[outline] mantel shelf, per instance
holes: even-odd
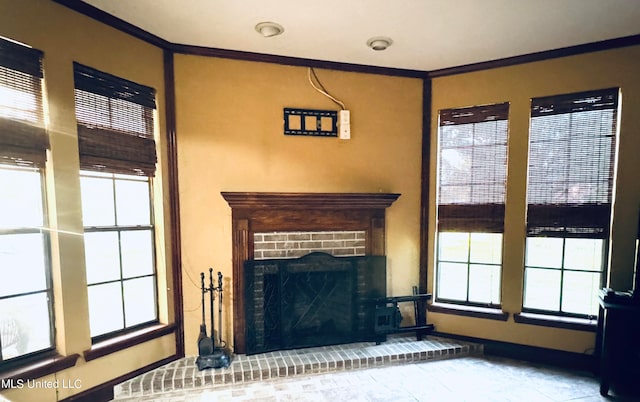
[[[399,198],[400,194],[392,193],[302,193],[280,192],[220,192],[231,208],[241,208],[288,209],[360,209],[364,208],[383,209],[388,207]]]

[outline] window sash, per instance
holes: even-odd
[[[85,233],[100,234],[112,233],[117,239],[113,242],[114,248],[108,258],[116,267],[111,266],[113,272],[99,277],[87,278],[90,294],[103,295],[106,299],[100,303],[101,298],[96,296],[90,302],[90,321],[92,341],[97,342],[148,324],[158,322],[158,299],[155,242],[155,229],[152,218],[153,214],[151,204],[152,196],[151,179],[135,178],[113,174],[98,173],[91,171],[81,171],[81,177],[92,178],[110,181],[111,194],[102,197],[112,205],[108,212],[113,214],[113,219],[107,219],[111,224],[101,224],[101,226],[85,226]],[[149,216],[142,218],[138,224],[119,224],[117,217],[121,208],[126,208],[126,204],[122,203],[122,194],[118,194],[118,182],[135,182],[144,183],[148,186]],[[150,249],[151,270],[131,272],[131,259],[127,264],[127,244],[126,240],[132,233],[150,232],[151,244]],[[140,300],[147,308],[146,312],[141,319],[135,310],[133,300],[130,293],[136,280],[142,280],[148,278],[154,282],[152,300],[146,298]],[[105,322],[105,314],[110,314],[114,322]],[[149,316],[149,309],[152,304],[153,314]],[[86,252],[86,259],[91,258]],[[87,267],[91,262],[87,260]],[[83,203],[88,201],[83,198]]]
[[[456,251],[447,253],[442,250],[442,236],[448,232],[438,232],[438,240],[436,270],[436,301],[458,304],[487,307],[500,307],[500,294],[502,263],[502,247],[500,243],[500,250],[487,248],[482,245],[482,237],[488,233],[458,232],[454,236],[460,240],[464,237],[464,247],[459,243]],[[490,273],[488,278],[486,272]]]
[[[524,274],[524,284],[523,311],[544,314],[582,318],[590,318],[597,315],[597,289],[601,288],[604,277],[604,266],[606,259],[607,242],[602,240],[600,257],[597,262],[599,267],[582,266],[578,267],[568,262],[567,258],[570,238],[552,238],[562,243],[560,250],[547,247],[544,251],[546,259],[553,258],[553,254],[557,255],[557,261],[553,264],[546,263],[536,264],[531,261],[529,241],[536,238],[530,235],[527,239],[527,250]],[[579,294],[575,294],[575,287],[571,287],[571,278],[578,275],[598,278],[597,283],[588,289],[583,289]],[[589,311],[577,311],[575,300],[584,299]],[[540,281],[545,277],[545,284],[536,286],[531,284]],[[574,255],[582,251],[573,251]],[[556,278],[548,282],[551,277]]]
[[[43,212],[36,220],[30,207],[27,220],[21,224],[17,219],[13,219],[14,225],[0,227],[0,239],[5,240],[13,238],[9,243],[2,242],[8,249],[0,251],[0,258],[4,253],[4,263],[12,265],[11,253],[17,252],[18,265],[6,267],[20,273],[21,278],[13,277],[7,284],[9,291],[4,290],[0,296],[0,304],[15,304],[8,313],[0,312],[0,365],[22,359],[55,349],[54,332],[53,293],[50,263],[50,240],[48,231],[42,229],[46,226],[46,219],[43,179],[44,175],[42,170],[0,166],[0,171],[23,170],[39,176],[39,186],[27,186],[40,193],[35,203],[25,202],[35,209],[38,203]],[[25,185],[30,181],[20,180],[22,185],[18,191],[23,194],[29,189]],[[28,241],[27,251],[17,246],[23,241]],[[40,249],[42,254],[36,253],[36,248]],[[14,211],[3,211],[16,215]],[[30,314],[35,314],[38,318],[34,319]],[[24,202],[24,198],[19,198],[19,202]]]

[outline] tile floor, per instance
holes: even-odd
[[[190,387],[168,387],[154,392],[152,387],[144,391],[143,381],[152,381],[155,375],[186,365],[192,358],[187,358],[159,369],[152,375],[147,374],[116,387],[116,402],[152,402],[266,401],[347,401],[351,402],[368,401],[384,402],[427,401],[437,402],[480,401],[555,402],[563,401],[582,402],[605,401],[618,401],[623,402],[640,401],[638,398],[612,396],[608,398],[600,397],[598,379],[589,373],[575,372],[502,358],[484,356],[471,344],[471,348],[461,349],[443,357],[427,359],[428,353],[421,359],[422,353],[406,353],[410,360],[388,360],[388,364],[375,364],[376,360],[363,359],[373,364],[348,369],[343,365],[338,369],[321,371],[319,365],[317,370],[302,371],[291,376],[274,376],[269,378],[233,377],[229,383],[208,383],[203,380],[199,385],[190,382]],[[400,339],[400,346],[392,342],[385,348],[446,345],[446,341],[428,337],[425,341]],[[193,377],[204,376],[214,377],[221,369],[193,373]],[[236,356],[236,368],[245,365],[247,356]],[[370,344],[365,347],[371,350],[375,350]],[[177,377],[175,369],[171,377]],[[300,353],[292,351],[279,353]]]

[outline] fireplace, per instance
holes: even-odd
[[[247,281],[245,267],[248,261],[252,261],[254,254],[254,237],[255,233],[305,231],[364,231],[364,256],[347,257],[353,259],[376,259],[372,256],[385,259],[385,210],[401,195],[388,193],[269,193],[223,192],[222,195],[232,209],[233,305],[233,336],[235,353],[247,353],[248,337],[256,337],[255,328],[248,328],[247,313],[252,311],[246,304]],[[306,323],[302,326],[297,325],[295,331],[310,332],[318,328],[335,333],[331,336],[341,336],[338,329],[346,317],[339,317],[333,321],[327,320]],[[305,281],[328,280],[322,275],[328,275],[323,267],[312,275],[299,272],[294,275],[293,283],[300,287],[304,286]],[[352,281],[353,273],[343,267],[336,275],[343,275],[342,279],[330,279],[336,284],[333,292],[342,291],[341,286],[354,286]],[[288,338],[279,340],[285,348],[309,346],[310,336],[301,345],[297,345],[294,340]],[[332,265],[327,258],[336,259],[330,256],[312,256],[315,265],[320,261]],[[262,262],[258,269],[266,272],[277,269]],[[294,307],[286,307],[300,310],[302,305],[309,305],[308,300],[301,299]],[[351,314],[360,307],[357,300],[351,304]],[[314,305],[319,311],[323,311],[327,306]],[[295,322],[285,323],[285,327],[294,327]],[[263,343],[261,347],[271,349],[272,345]],[[271,277],[272,281],[282,281],[281,277]],[[344,262],[334,262],[333,266],[340,266]],[[290,268],[286,268],[287,275],[291,278]],[[267,292],[274,291],[276,286],[268,288]],[[304,297],[313,298],[313,292]],[[328,292],[328,288],[321,291]]]
[[[374,335],[375,311],[375,300],[386,296],[386,258],[382,256],[335,257],[321,252],[314,252],[299,258],[289,259],[250,260],[245,263],[245,298],[246,354],[251,354],[277,350],[347,343],[359,341],[374,341],[379,339]]]

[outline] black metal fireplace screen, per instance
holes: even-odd
[[[376,299],[386,296],[386,256],[365,256],[335,257],[325,253],[315,252],[296,259],[249,260],[244,263],[245,287],[246,354],[252,354],[270,351],[355,342],[380,340],[374,332]]]

